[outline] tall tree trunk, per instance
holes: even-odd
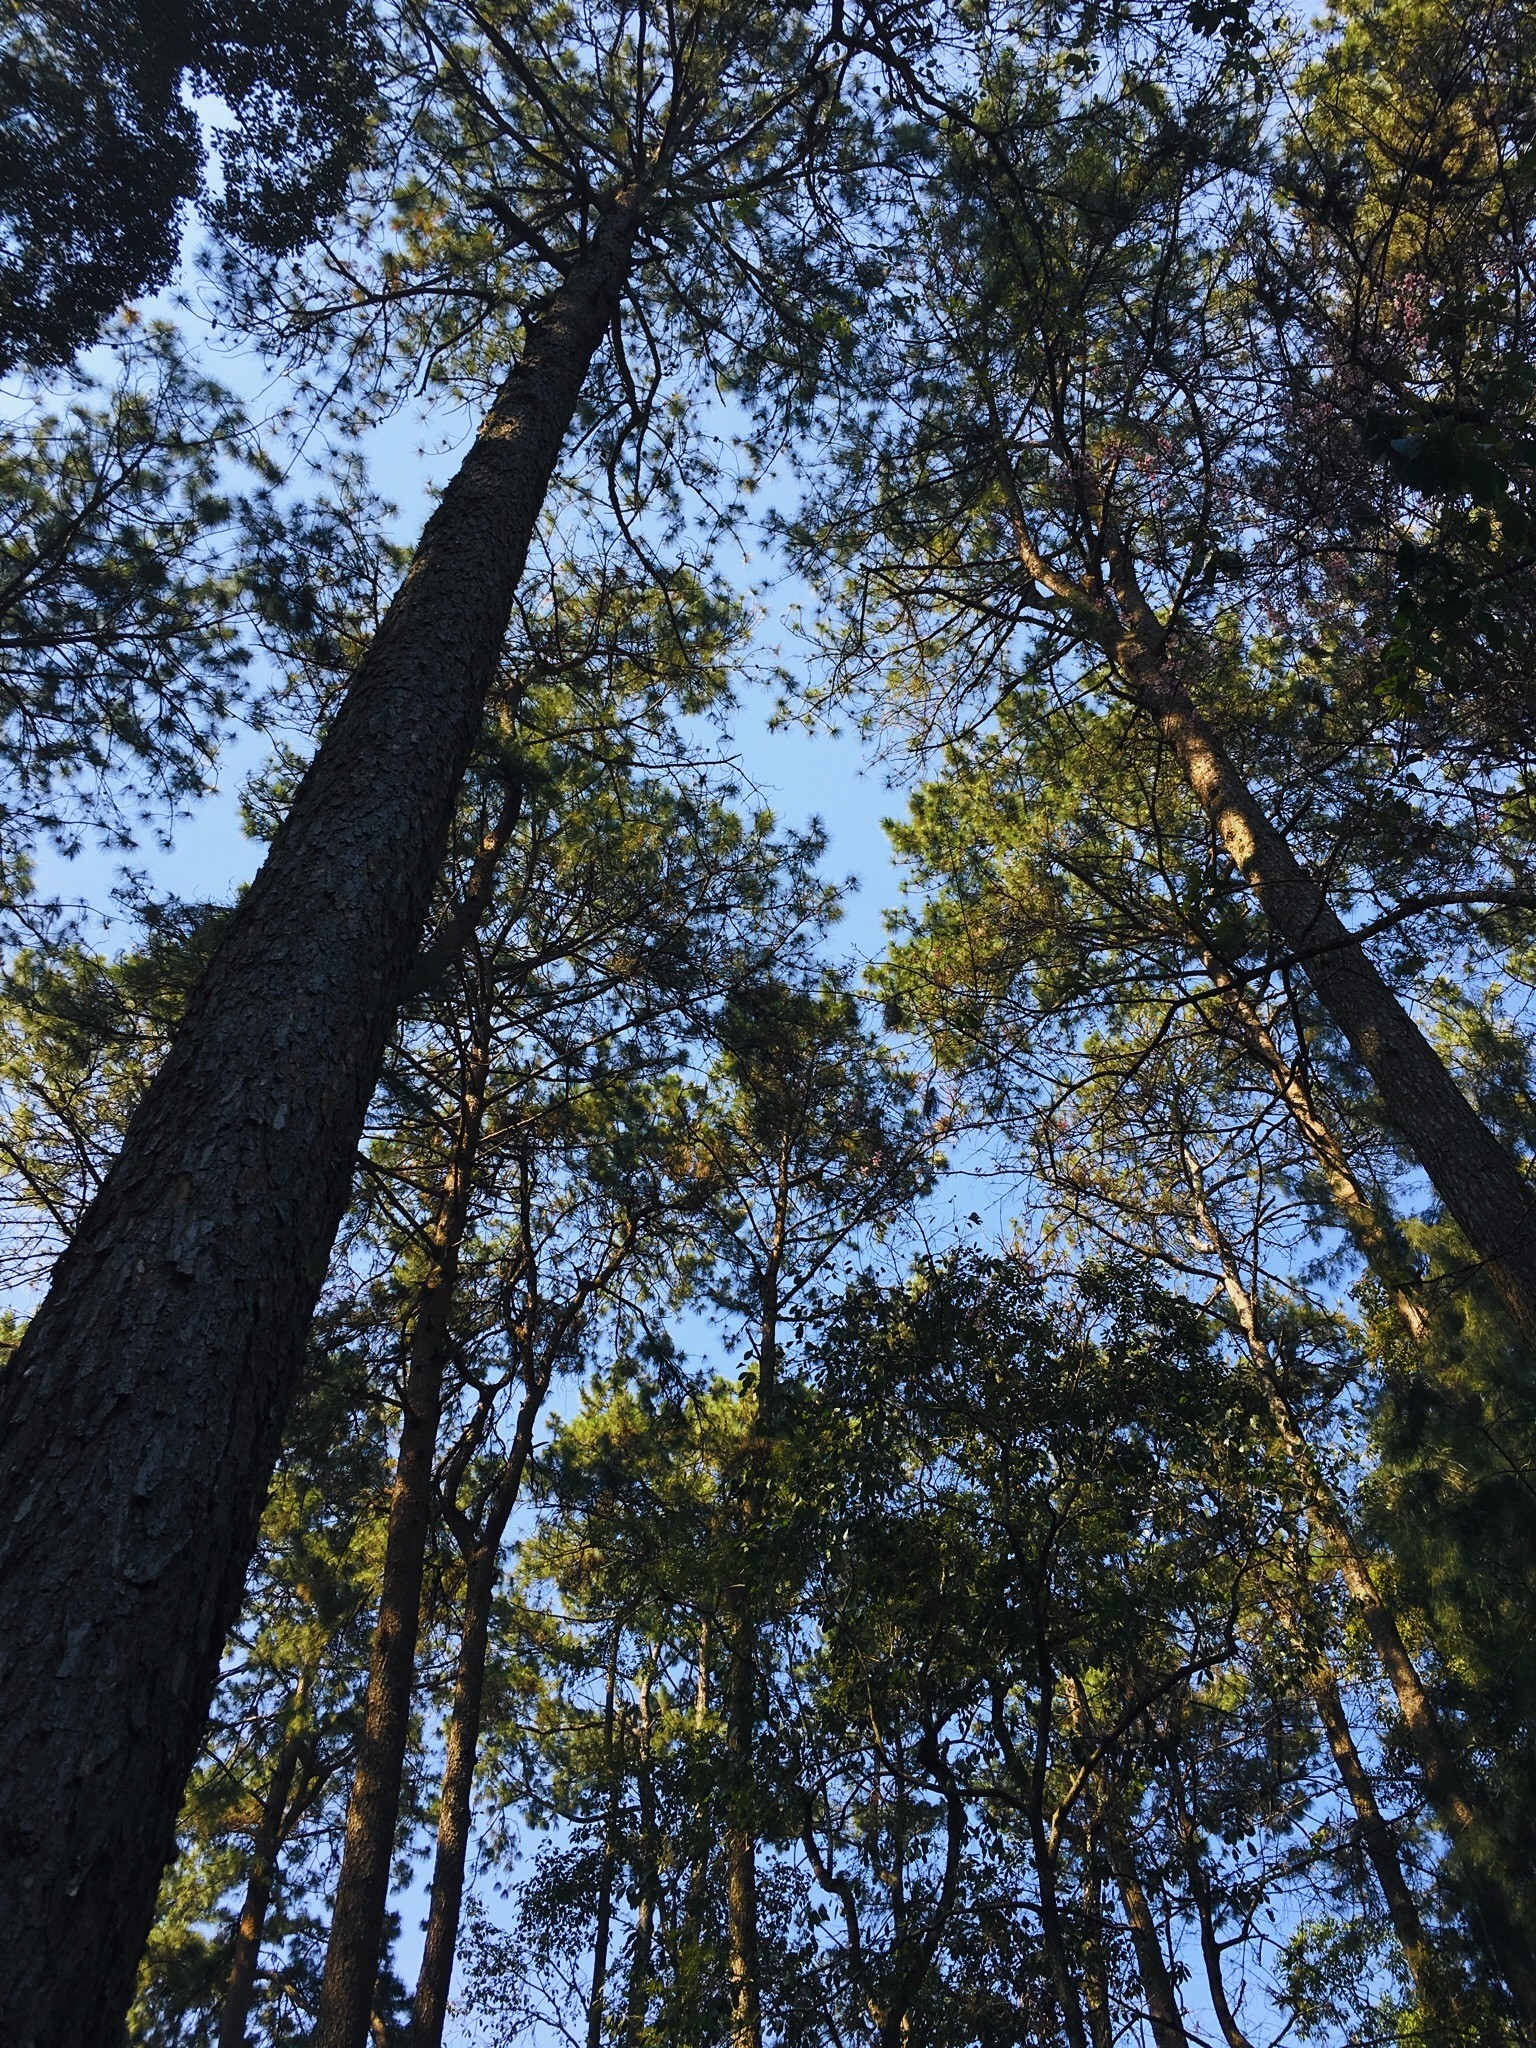
[[[1536,1962],[1520,1924],[1519,1906],[1510,1895],[1499,1831],[1480,1803],[1439,1720],[1391,1612],[1376,1586],[1370,1563],[1309,1441],[1296,1421],[1257,1319],[1257,1311],[1207,1205],[1198,1165],[1186,1154],[1199,1223],[1221,1262],[1225,1290],[1238,1320],[1276,1431],[1318,1531],[1329,1546],[1391,1688],[1431,1806],[1451,1842],[1456,1864],[1487,1954],[1510,1991],[1526,2038],[1536,2044]]]
[[[707,1891],[710,1843],[708,1836],[708,1799],[705,1793],[694,1808],[694,1823],[697,1834],[697,1847],[690,1864],[685,1894],[682,1933],[683,1948],[692,1958],[691,1968],[697,1969]],[[695,1685],[694,1714],[695,1741],[701,1745],[709,1711],[710,1625],[707,1613],[700,1622]]]
[[[750,1570],[747,1583],[732,1589],[726,1605],[730,1633],[724,1700],[731,1801],[725,1832],[728,1972],[731,2008],[731,2048],[762,2048],[756,1861],[754,1742],[756,1727],[756,1618]],[[779,1271],[788,1205],[787,1183],[782,1173],[771,1251],[759,1276],[760,1308],[757,1384],[753,1433],[747,1445],[740,1512],[748,1552],[753,1528],[762,1513],[763,1467],[776,1422]]]
[[[1034,1730],[1034,1766],[1027,1769],[1007,1727],[1006,1703],[1002,1690],[994,1684],[991,1705],[992,1727],[1007,1769],[1024,1807],[1036,1874],[1042,1945],[1069,2048],[1089,2048],[1089,2039],[1063,1927],[1056,1878],[1056,1858],[1045,1816],[1045,1795],[1052,1716],[1053,1678],[1037,1616],[1037,1630],[1040,1634],[1039,1691]]]
[[[1107,1801],[1100,1815],[1107,1855],[1125,1910],[1156,2048],[1190,2048],[1189,2038],[1163,1951],[1155,1917],[1141,1882],[1129,1834],[1111,1799]]]
[[[621,1783],[615,1740],[617,1669],[621,1630],[615,1626],[607,1670],[603,1718],[605,1766],[610,1780],[599,1869],[596,1924],[594,1933],[592,1978],[588,2002],[586,2048],[601,2048],[606,2014],[606,1992],[616,1870]]]
[[[1398,1230],[1381,1216],[1355,1171],[1339,1137],[1318,1106],[1305,1074],[1283,1053],[1250,997],[1226,966],[1201,943],[1198,950],[1208,973],[1221,991],[1234,1028],[1269,1073],[1276,1092],[1317,1165],[1336,1212],[1358,1250],[1390,1298],[1397,1314],[1414,1341],[1422,1344],[1429,1334],[1430,1320],[1414,1286],[1411,1258]]]
[[[1195,1906],[1202,1957],[1212,2009],[1227,2048],[1253,2048],[1236,2017],[1226,1987],[1223,1963],[1223,1949],[1218,1930],[1217,1913],[1209,1876],[1204,1865],[1191,1802],[1187,1799],[1175,1749],[1171,1751],[1169,1760],[1182,1856],[1191,1898]]]
[[[1397,1941],[1407,1964],[1421,2008],[1446,2039],[1455,2039],[1454,2018],[1446,1999],[1443,1975],[1425,1934],[1415,1898],[1405,1878],[1392,1833],[1378,1805],[1370,1775],[1360,1757],[1334,1675],[1323,1661],[1311,1659],[1307,1684],[1343,1786],[1355,1813],[1360,1839],[1383,1896]]]
[[[637,1796],[640,1810],[638,1887],[639,1899],[626,2002],[625,2048],[641,2048],[654,1969],[655,1914],[657,1887],[655,1826],[651,1781],[651,1674],[647,1670],[640,1683],[636,1772]]]
[[[235,1936],[218,2029],[218,2048],[244,2048],[246,2026],[254,1994],[263,1935],[294,1782],[298,1774],[304,1743],[296,1722],[304,1704],[302,1677],[285,1717],[288,1725],[263,1803],[253,1841],[250,1868]]]
[[[349,1796],[344,1839],[313,2040],[316,2048],[362,2048],[367,2039],[383,1936],[409,1728],[425,1558],[431,1517],[433,1476],[460,1248],[467,1223],[484,1112],[490,1027],[487,1013],[472,1054],[451,1157],[428,1239],[428,1268],[419,1294],[410,1337],[401,1426],[361,1736]]]
[[[1031,1841],[1036,1868],[1042,1941],[1069,2048],[1090,2048],[1082,2006],[1072,1969],[1061,1916],[1056,1883],[1055,1862],[1048,1843],[1043,1822],[1032,1812],[1030,1816]]]
[[[744,1587],[728,1606],[730,1637],[725,1697],[731,1805],[724,1834],[727,1896],[727,1934],[731,2048],[762,2048],[759,1973],[755,1830],[751,1818],[753,1795],[752,1747],[755,1719],[756,1678],[753,1636]]]
[[[504,1471],[497,1482],[468,1555],[454,1695],[448,1728],[428,1921],[413,2005],[412,2048],[439,2048],[444,2028],[457,1942],[471,1825],[475,1766],[481,1725],[489,1632],[503,1539],[532,1448],[538,1413],[548,1392],[550,1374],[546,1370],[525,1393]]]
[[[1536,1349],[1536,1193],[1474,1110],[1433,1048],[1261,807],[1208,720],[1200,713],[1162,651],[1124,657],[1137,700],[1156,720],[1197,801],[1270,920],[1298,958],[1321,1003],[1375,1083],[1388,1118],[1418,1159],[1440,1197],[1478,1255],[1526,1342]]]
[[[1084,1830],[1082,1851],[1084,1871],[1082,1898],[1085,1928],[1082,1956],[1083,1974],[1083,2002],[1092,2048],[1113,2048],[1114,2032],[1103,1938],[1105,1923],[1102,1870],[1098,1848],[1099,1830],[1092,1822]]]
[[[601,215],[586,254],[543,308],[476,441],[426,527],[415,559],[254,883],[238,907],[181,1028],[0,1387],[0,1984],[0,2037],[20,2048],[94,2048],[120,2027],[241,1585],[368,1105],[417,942],[532,534],[591,359],[622,301],[642,201],[631,195]]]

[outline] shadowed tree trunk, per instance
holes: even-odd
[[[1026,1817],[1036,1875],[1042,1946],[1069,2048],[1091,2048],[1082,2003],[1073,1973],[1059,1901],[1056,1857],[1045,1815],[1054,1679],[1037,1615],[1040,1690],[1034,1720],[1034,1757],[1028,1769],[1007,1728],[1006,1701],[1001,1689],[994,1686],[991,1704],[991,1724],[1008,1773],[1017,1790]]]
[[[349,1796],[341,1867],[336,1890],[314,2037],[315,2048],[360,2048],[367,2037],[384,1928],[409,1727],[425,1557],[432,1510],[432,1485],[460,1250],[468,1218],[484,1112],[490,1021],[486,1014],[470,1057],[451,1157],[428,1238],[428,1264],[411,1329],[400,1435],[361,1737]]]
[[[416,946],[533,530],[591,359],[621,304],[641,202],[630,197],[600,216],[589,247],[530,327],[525,351],[424,532],[415,560],[255,881],[237,909],[167,1059],[130,1124],[119,1158],[60,1263],[0,1391],[0,1986],[0,2037],[17,2048],[95,2048],[120,2026],[252,1544],[367,1109]]]
[[[1378,1883],[1420,2004],[1449,2040],[1456,2038],[1451,2013],[1446,2009],[1445,1988],[1419,1914],[1417,1902],[1405,1878],[1392,1833],[1376,1799],[1374,1786],[1357,1749],[1334,1675],[1325,1663],[1313,1660],[1307,1681],[1330,1751],[1355,1814],[1360,1839]]]
[[[414,1999],[411,2048],[439,2048],[444,2028],[456,1949],[471,1828],[475,1765],[482,1717],[490,1625],[501,1560],[501,1545],[531,1451],[538,1413],[548,1392],[550,1374],[546,1370],[524,1394],[508,1459],[476,1531],[464,1530],[466,1576],[453,1701],[449,1720],[428,1920]],[[611,1759],[614,1669],[611,1663],[604,1727]],[[600,2013],[601,1992],[593,1992]],[[611,1872],[604,1898],[611,1894]],[[606,1969],[606,1918],[603,1962]]]
[[[244,2048],[246,2026],[255,1989],[265,1924],[293,1788],[303,1756],[303,1738],[296,1724],[303,1708],[304,1685],[302,1676],[288,1710],[289,1730],[282,1743],[255,1832],[246,1889],[237,1926],[218,2030],[218,2048]]]
[[[1168,1759],[1183,1862],[1192,1901],[1195,1905],[1201,1949],[1211,2006],[1227,2048],[1253,2048],[1238,2022],[1226,1986],[1216,1903],[1196,1829],[1191,1800],[1187,1795],[1175,1745],[1170,1746]]]
[[[607,1668],[603,1718],[604,1760],[610,1783],[597,1887],[597,1911],[593,1947],[593,1963],[587,2015],[586,2048],[602,2048],[605,2021],[608,1966],[616,1872],[621,1783],[615,1738],[617,1671],[621,1629],[615,1625]]]
[[[639,2048],[644,2035],[654,1972],[655,1919],[658,1888],[656,1865],[657,1848],[651,1775],[652,1703],[652,1673],[648,1670],[643,1674],[639,1688],[637,1724],[636,1784],[639,1812],[637,1885],[639,1896],[626,2002],[625,2048]]]
[[[724,1834],[727,1896],[727,1958],[731,2009],[730,2048],[761,2048],[755,1838],[749,1815],[753,1786],[751,1754],[756,1680],[752,1626],[745,1610],[745,1589],[734,1589],[727,1607],[730,1637],[725,1699],[731,1806]]]
[[[1250,1295],[1206,1201],[1200,1169],[1187,1150],[1185,1156],[1198,1222],[1221,1264],[1224,1287],[1250,1355],[1276,1431],[1317,1529],[1328,1545],[1392,1691],[1431,1806],[1453,1846],[1456,1870],[1470,1903],[1483,1948],[1511,1993],[1526,2038],[1536,2043],[1536,1967],[1510,1887],[1499,1829],[1493,1824],[1441,1724],[1392,1613],[1376,1585],[1370,1563],[1327,1476],[1292,1411]]]

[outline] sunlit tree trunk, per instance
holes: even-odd
[[[367,2036],[381,1951],[410,1722],[424,1567],[432,1507],[432,1479],[449,1346],[452,1299],[473,1185],[473,1167],[484,1113],[484,1051],[465,1091],[454,1148],[428,1238],[428,1269],[418,1296],[410,1336],[401,1425],[361,1735],[349,1796],[341,1866],[335,1893],[314,2037],[315,2048],[360,2048]]]
[[[1392,1926],[1425,2015],[1442,2027],[1455,2021],[1446,2006],[1442,1977],[1423,1927],[1416,1900],[1404,1876],[1395,1840],[1377,1801],[1374,1786],[1358,1751],[1334,1674],[1324,1663],[1314,1659],[1308,1674],[1308,1686],[1341,1781],[1355,1815],[1360,1839],[1385,1901]]]
[[[1202,946],[1202,961],[1222,995],[1234,1028],[1269,1073],[1276,1092],[1317,1165],[1339,1219],[1385,1291],[1411,1339],[1422,1344],[1430,1332],[1430,1319],[1414,1288],[1410,1255],[1397,1229],[1380,1215],[1356,1172],[1339,1137],[1319,1107],[1305,1074],[1284,1054],[1246,992],[1224,964]]]
[[[1274,927],[1289,945],[1329,1016],[1375,1083],[1388,1119],[1419,1160],[1444,1204],[1473,1247],[1527,1343],[1536,1348],[1536,1193],[1461,1092],[1444,1063],[1258,803],[1210,722],[1199,712],[1168,657],[1132,652],[1123,658],[1137,700],[1155,719],[1190,789]]]
[[[1129,1835],[1112,1802],[1107,1802],[1100,1817],[1107,1854],[1126,1915],[1148,2015],[1156,2048],[1191,2048],[1151,1905],[1142,1885]]]

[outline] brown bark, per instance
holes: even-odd
[[[1149,2020],[1156,2048],[1190,2048],[1189,2038],[1163,1951],[1156,1920],[1140,1879],[1129,1835],[1111,1803],[1106,1803],[1100,1818],[1107,1855],[1126,1914]]]
[[[433,1475],[460,1250],[468,1218],[484,1110],[489,1031],[489,1018],[482,1019],[463,1093],[454,1144],[429,1237],[428,1263],[411,1329],[400,1432],[361,1736],[349,1797],[343,1846],[313,2039],[316,2048],[362,2048],[367,2038],[385,1922],[410,1718],[425,1558],[431,1517]]]
[[[1388,1118],[1418,1159],[1441,1199],[1479,1257],[1526,1342],[1536,1348],[1536,1193],[1466,1099],[1443,1062],[1254,797],[1219,737],[1164,659],[1137,652],[1124,657],[1137,700],[1156,720],[1193,794],[1271,922],[1300,961],[1321,1003],[1375,1083]]]
[[[762,2048],[759,1988],[755,1834],[750,1822],[753,1787],[751,1751],[755,1714],[755,1667],[753,1635],[743,1596],[731,1601],[730,1641],[725,1704],[731,1807],[724,1833],[727,1893],[727,1926],[731,2048]]]
[[[1411,1260],[1398,1232],[1382,1218],[1354,1170],[1339,1137],[1319,1108],[1305,1075],[1282,1052],[1251,1000],[1223,963],[1202,948],[1203,962],[1221,992],[1236,1030],[1269,1073],[1276,1090],[1319,1168],[1336,1212],[1369,1267],[1386,1290],[1398,1316],[1413,1339],[1421,1344],[1429,1334],[1430,1320],[1413,1287]]]
[[[1376,1800],[1374,1786],[1357,1749],[1335,1678],[1326,1664],[1313,1659],[1307,1683],[1342,1784],[1354,1811],[1360,1839],[1385,1901],[1393,1928],[1425,2015],[1444,2026],[1450,2016],[1445,2008],[1444,1985],[1421,1921],[1416,1900],[1404,1876],[1395,1840]]]
[[[599,1870],[596,1925],[594,1934],[592,1974],[587,2017],[587,2048],[601,2048],[606,2012],[606,1990],[613,1907],[613,1891],[617,1868],[617,1847],[621,1784],[615,1740],[617,1671],[620,1631],[616,1626],[609,1657],[604,1702],[604,1757],[610,1785]]]
[[[1507,1892],[1498,1832],[1482,1807],[1439,1720],[1391,1612],[1376,1585],[1370,1563],[1322,1467],[1292,1411],[1248,1293],[1207,1206],[1197,1165],[1189,1161],[1191,1185],[1201,1226],[1221,1262],[1225,1290],[1241,1328],[1276,1431],[1319,1534],[1326,1540],[1392,1691],[1431,1806],[1450,1842],[1485,1950],[1511,1994],[1526,2038],[1536,2043],[1536,1962],[1520,1926],[1519,1911]]]
[[[657,1887],[655,1826],[650,1774],[651,1716],[651,1677],[648,1671],[640,1683],[636,1769],[637,1794],[640,1811],[637,1921],[627,1991],[625,2038],[626,2048],[639,2048],[644,2030],[652,1982]]]
[[[255,1988],[265,1924],[294,1783],[302,1758],[303,1738],[292,1724],[302,1708],[302,1680],[288,1711],[289,1731],[282,1742],[254,1835],[247,1884],[237,1925],[218,2029],[218,2048],[244,2048],[246,2027]]]
[[[94,2048],[120,2026],[244,1573],[332,1240],[348,1194],[357,1142],[416,945],[533,530],[591,358],[621,304],[641,201],[628,198],[601,215],[587,251],[531,325],[525,351],[424,532],[413,566],[187,1012],[186,1018],[0,1387],[0,1971],[0,2037],[15,2048]]]
[[[472,1815],[474,1776],[482,1714],[489,1631],[503,1539],[532,1448],[538,1413],[549,1390],[547,1370],[524,1395],[508,1460],[468,1546],[460,1641],[439,1806],[439,1821],[427,1927],[413,2005],[412,2048],[439,2048],[445,2023],[461,1912]]]

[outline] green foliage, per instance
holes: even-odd
[[[279,4],[133,0],[9,0],[0,21],[0,113],[9,139],[0,184],[0,372],[21,362],[45,369],[69,362],[123,303],[165,283],[178,253],[184,204],[202,199],[217,226],[263,249],[292,249],[340,202],[348,173],[366,148],[373,27],[360,0],[279,0]],[[197,116],[183,92],[218,95],[233,118],[219,139],[219,195],[206,200],[204,152]]]

